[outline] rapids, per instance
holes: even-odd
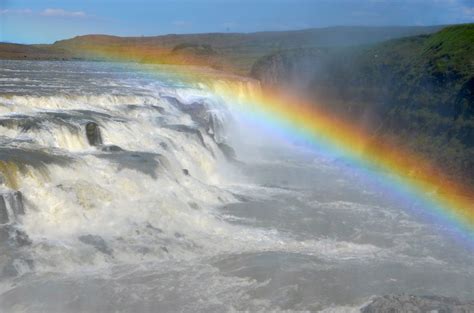
[[[0,312],[197,312],[264,311],[355,312],[373,296],[391,293],[436,294],[474,300],[474,255],[430,226],[344,171],[343,165],[246,123],[233,108],[232,101],[220,98],[212,91],[231,82],[240,84],[243,93],[258,92],[258,84],[252,80],[224,76],[209,80],[186,82],[169,74],[169,67],[91,62],[0,61],[0,177]]]

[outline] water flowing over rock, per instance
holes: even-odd
[[[79,237],[79,240],[84,243],[92,246],[101,252],[108,255],[112,255],[113,251],[113,250],[109,248],[105,241],[102,237],[95,235],[84,235]]]
[[[361,313],[430,313],[434,312],[443,313],[465,313],[474,312],[474,302],[466,303],[467,302],[462,302],[455,298],[436,296],[425,296],[403,295],[386,295],[388,296],[379,297],[374,300],[368,305],[361,309]]]
[[[259,84],[252,80],[225,76],[184,81],[171,75],[169,67],[132,65],[101,62],[27,62],[1,63],[0,78],[8,80],[8,84],[0,84],[0,169],[2,190],[0,198],[0,312],[105,312],[312,312],[358,311],[373,296],[401,292],[454,295],[463,301],[471,298],[474,287],[474,269],[472,255],[403,210],[400,205],[381,199],[364,180],[342,171],[339,165],[301,147],[279,141],[278,134],[270,134],[247,120],[240,101],[259,93]]]
[[[5,224],[12,223],[16,222],[19,216],[25,214],[24,206],[21,192],[17,191],[4,191],[0,193],[0,224]]]
[[[218,145],[221,150],[226,157],[228,159],[233,161],[236,160],[236,155],[235,151],[230,145],[223,143],[219,143]]]
[[[102,144],[103,143],[101,134],[100,129],[97,123],[93,122],[88,122],[85,127],[86,131],[87,138],[90,145],[94,146],[98,146]]]
[[[188,134],[198,139],[201,144],[205,147],[206,145],[202,134],[199,129],[186,125],[166,125],[163,127],[167,128],[180,132]]]

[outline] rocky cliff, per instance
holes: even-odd
[[[434,160],[455,177],[461,177],[470,183],[474,182],[474,24],[448,27],[432,35],[423,35],[392,40],[380,44],[340,49],[303,49],[280,52],[266,56],[255,63],[252,69],[252,75],[262,81],[263,85],[268,87],[281,86],[303,92],[309,97],[366,128],[378,137],[389,136],[395,138],[402,144]]]

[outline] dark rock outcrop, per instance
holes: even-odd
[[[87,138],[90,145],[93,146],[97,146],[102,145],[103,142],[99,126],[97,123],[93,122],[88,122],[85,127],[86,133]]]
[[[118,165],[118,170],[127,169],[132,169],[155,178],[157,177],[156,171],[161,165],[165,166],[167,165],[167,161],[165,157],[159,154],[146,152],[137,151],[117,150],[109,151],[105,153],[96,154],[96,157],[100,158],[105,159]]]
[[[0,194],[0,224],[5,224],[14,223],[17,219],[19,215],[23,215],[25,214],[22,195],[19,191],[8,191]]]
[[[217,143],[222,142],[224,137],[225,129],[222,121],[217,113],[209,107],[209,105],[203,102],[194,102],[187,104],[181,102],[177,99],[173,97],[166,96],[163,98],[167,99],[169,103],[177,108],[181,111],[188,114],[191,118],[199,127],[204,129],[214,140]]]
[[[85,244],[92,246],[99,251],[103,253],[108,255],[112,255],[113,251],[107,244],[103,238],[99,236],[95,235],[89,235],[84,235],[79,237],[78,239]]]
[[[320,49],[298,49],[289,51],[279,52],[260,58],[253,66],[251,72],[251,76],[259,80],[263,87],[278,88],[284,87],[298,90],[306,88],[310,85],[315,76],[327,71],[327,61],[329,53]]]
[[[225,143],[219,143],[218,146],[223,153],[226,158],[231,161],[235,161],[236,159],[236,154],[234,149],[229,145]]]
[[[424,296],[402,295],[386,295],[375,299],[368,305],[361,309],[361,313],[426,313],[430,312],[445,313],[465,313],[474,312],[474,302],[464,303],[455,298],[436,296]]]
[[[105,152],[116,152],[125,151],[122,148],[116,145],[105,145],[101,147],[101,150]]]
[[[188,134],[195,137],[205,148],[206,146],[204,139],[199,129],[194,128],[186,125],[177,124],[175,125],[166,125],[162,127],[170,129],[180,132]]]

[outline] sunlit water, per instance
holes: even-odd
[[[168,312],[299,311],[355,312],[374,295],[397,293],[454,296],[467,300],[474,299],[474,258],[471,251],[409,213],[393,199],[389,200],[332,160],[313,151],[289,144],[239,120],[230,104],[212,93],[212,82],[189,84],[172,78],[158,67],[100,63],[0,61],[0,156],[6,193],[15,188],[23,194],[25,214],[11,218],[2,226],[0,304],[1,312]],[[90,146],[84,127],[91,122],[99,126],[103,145]],[[227,159],[222,148],[224,143],[235,148],[238,162]],[[255,82],[242,80],[243,91],[256,90]]]

